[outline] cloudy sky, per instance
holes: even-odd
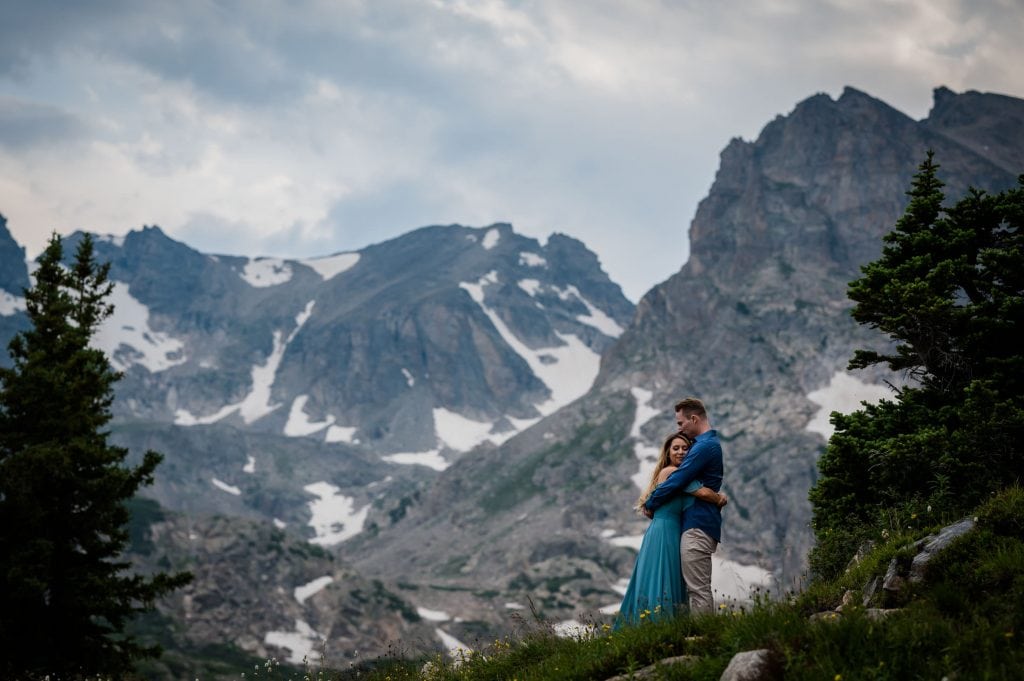
[[[818,91],[836,96],[849,84],[884,100],[917,119],[927,115],[935,85],[1024,96],[1024,11],[1020,0],[678,0],[546,0],[252,0],[145,2],[137,0],[5,0],[0,8],[0,208],[17,240],[36,254],[50,232],[79,229],[118,234],[152,223],[203,252],[307,257],[358,248],[427,224],[512,222],[518,232],[541,238],[559,230],[584,240],[632,300],[680,268],[687,255],[687,227],[715,175],[719,152],[733,136],[753,139],[767,122]]]

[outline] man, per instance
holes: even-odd
[[[651,513],[675,495],[683,492],[694,479],[718,493],[721,488],[723,473],[722,451],[716,430],[711,428],[703,402],[695,398],[686,398],[674,405],[679,431],[691,439],[693,443],[682,464],[665,482],[654,491],[645,504],[645,509]],[[681,544],[683,576],[687,586],[692,613],[714,612],[714,605],[711,587],[712,557],[721,539],[721,512],[718,506],[698,498],[684,516]]]

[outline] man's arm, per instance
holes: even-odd
[[[706,463],[711,453],[711,449],[702,442],[698,442],[690,449],[679,468],[669,476],[667,480],[655,489],[644,505],[646,509],[653,511],[665,503],[676,494],[683,492],[692,481],[698,478],[699,473]]]

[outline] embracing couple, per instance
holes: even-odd
[[[722,451],[717,432],[711,428],[704,404],[697,398],[686,398],[675,405],[678,432],[671,434],[663,443],[658,461],[646,491],[641,495],[636,508],[652,520],[644,536],[634,569],[615,624],[616,628],[650,619],[668,618],[687,606],[692,613],[713,612],[714,606],[711,586],[712,556],[721,538],[721,509],[729,500],[720,492],[723,475]]]

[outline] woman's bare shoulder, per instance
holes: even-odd
[[[666,480],[670,474],[677,470],[677,467],[671,466],[667,466],[660,471],[657,479],[657,483],[660,484]]]

